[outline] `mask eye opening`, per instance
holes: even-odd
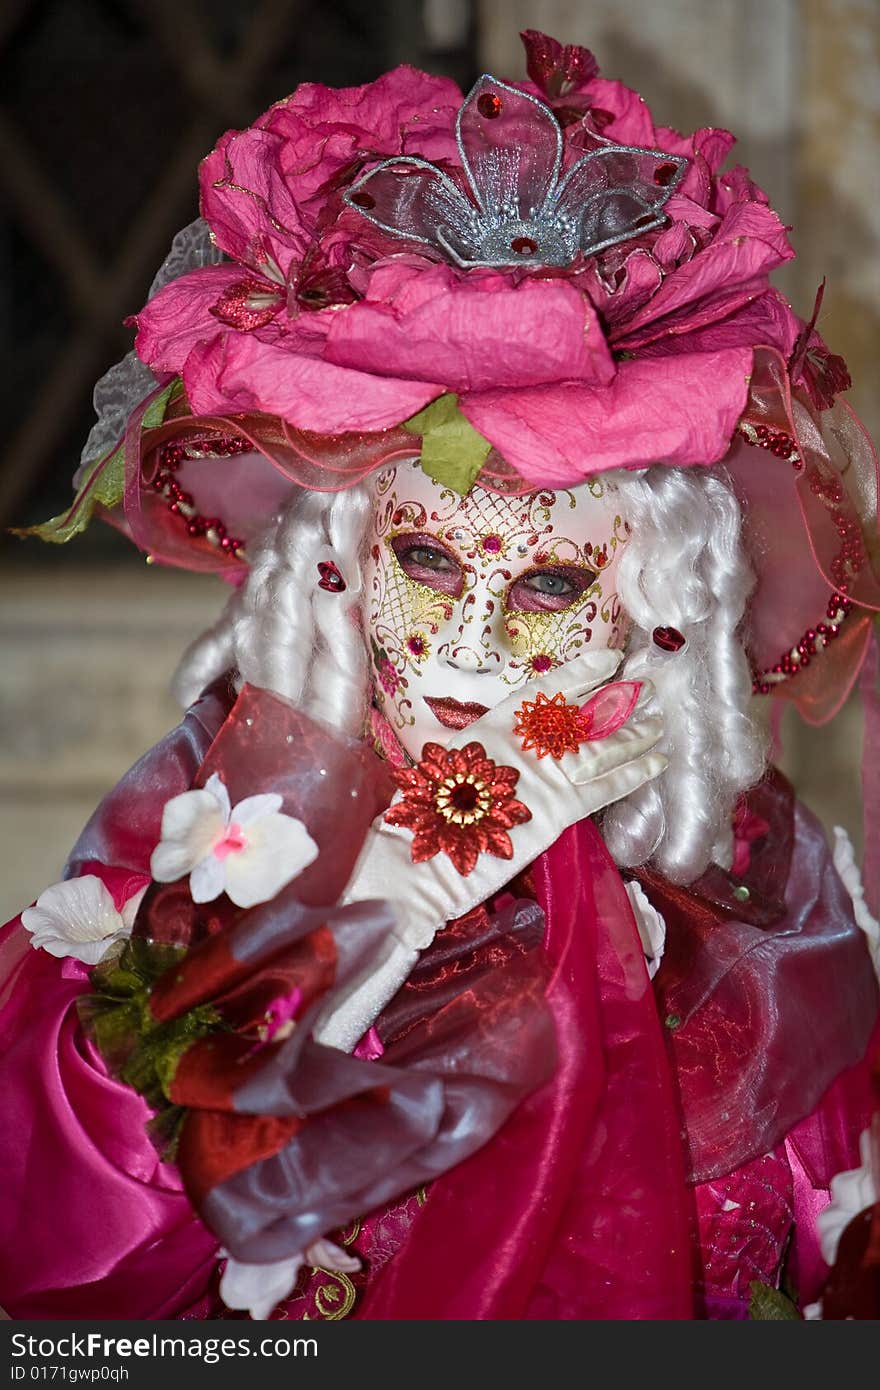
[[[464,586],[464,568],[460,560],[440,538],[429,532],[421,531],[397,532],[387,540],[396,564],[407,579],[420,585],[455,598],[460,597]]]
[[[512,613],[527,612],[567,612],[591,591],[599,577],[598,573],[587,566],[575,564],[545,564],[534,565],[511,581],[506,590],[503,603],[504,611]],[[554,594],[552,587],[542,591],[537,581],[546,576],[550,580],[559,580],[567,587]]]

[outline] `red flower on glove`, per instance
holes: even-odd
[[[577,752],[582,743],[606,738],[627,720],[635,707],[641,688],[641,682],[623,681],[607,685],[583,705],[569,704],[560,691],[551,698],[539,690],[535,701],[525,701],[515,715],[513,734],[521,738],[524,751],[533,750],[539,759],[549,755],[558,760],[568,752]]]
[[[513,795],[520,774],[516,768],[496,765],[479,742],[471,742],[461,749],[445,749],[437,743],[426,743],[417,766],[393,774],[404,796],[384,814],[387,822],[413,831],[412,862],[421,862],[446,852],[461,876],[472,872],[480,853],[486,852],[505,859],[512,859],[513,849],[508,830],[533,818],[530,810]]]
[[[549,755],[558,760],[567,752],[577,752],[581,742],[587,738],[586,725],[582,718],[580,706],[568,703],[560,691],[550,698],[540,691],[535,702],[526,701],[517,713],[513,731],[515,735],[521,738],[523,751],[534,750],[539,759]]]

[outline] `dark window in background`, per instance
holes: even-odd
[[[426,6],[417,0],[250,0],[4,0],[0,10],[0,343],[0,407],[4,424],[0,464],[0,526],[33,524],[63,510],[71,498],[70,481],[94,416],[90,403],[94,381],[131,346],[132,333],[121,321],[140,306],[175,231],[197,215],[196,164],[226,128],[243,126],[305,79],[335,86],[363,83],[402,60],[452,76],[466,88],[475,77],[473,5],[456,0]],[[97,525],[67,545],[65,559],[122,556],[130,549],[109,527]],[[40,541],[18,541],[3,535],[0,545],[6,563],[40,563],[51,558]],[[453,21],[432,25],[428,9]]]

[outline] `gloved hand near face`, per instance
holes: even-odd
[[[627,795],[666,769],[666,757],[653,750],[663,730],[660,719],[642,712],[653,691],[649,683],[609,682],[622,660],[620,652],[601,649],[582,655],[519,690],[451,739],[446,748],[429,743],[416,767],[398,774],[404,786],[386,813],[374,823],[345,894],[345,901],[382,897],[390,901],[398,919],[398,942],[381,972],[365,983],[372,1013],[366,1020],[356,992],[316,1032],[320,1042],[351,1047],[443,925],[491,897],[547,848],[571,825]]]

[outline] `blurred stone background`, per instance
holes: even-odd
[[[661,124],[730,126],[741,138],[737,153],[793,227],[798,258],[777,279],[799,312],[808,316],[819,280],[828,279],[821,331],[848,362],[856,385],[849,398],[876,436],[880,433],[875,345],[880,314],[880,201],[877,186],[880,9],[875,0],[338,0],[257,0],[247,8],[235,0],[5,0],[0,13],[0,335],[4,364],[0,389],[5,425],[0,473],[0,526],[31,524],[61,511],[91,418],[91,383],[131,345],[123,317],[137,309],[175,230],[196,215],[196,163],[226,127],[246,125],[270,103],[307,78],[337,85],[367,81],[400,60],[450,74],[466,87],[482,68],[513,76],[524,71],[518,29],[535,27],[594,49],[604,73],[641,90]],[[225,596],[221,582],[151,568],[108,528],[95,527],[63,549],[2,537],[0,547],[0,921],[52,883],[85,817],[123,770],[177,720],[166,682],[186,642],[214,617]],[[842,822],[859,842],[860,713],[854,700],[832,727],[817,734],[786,718],[784,767],[827,823]]]

